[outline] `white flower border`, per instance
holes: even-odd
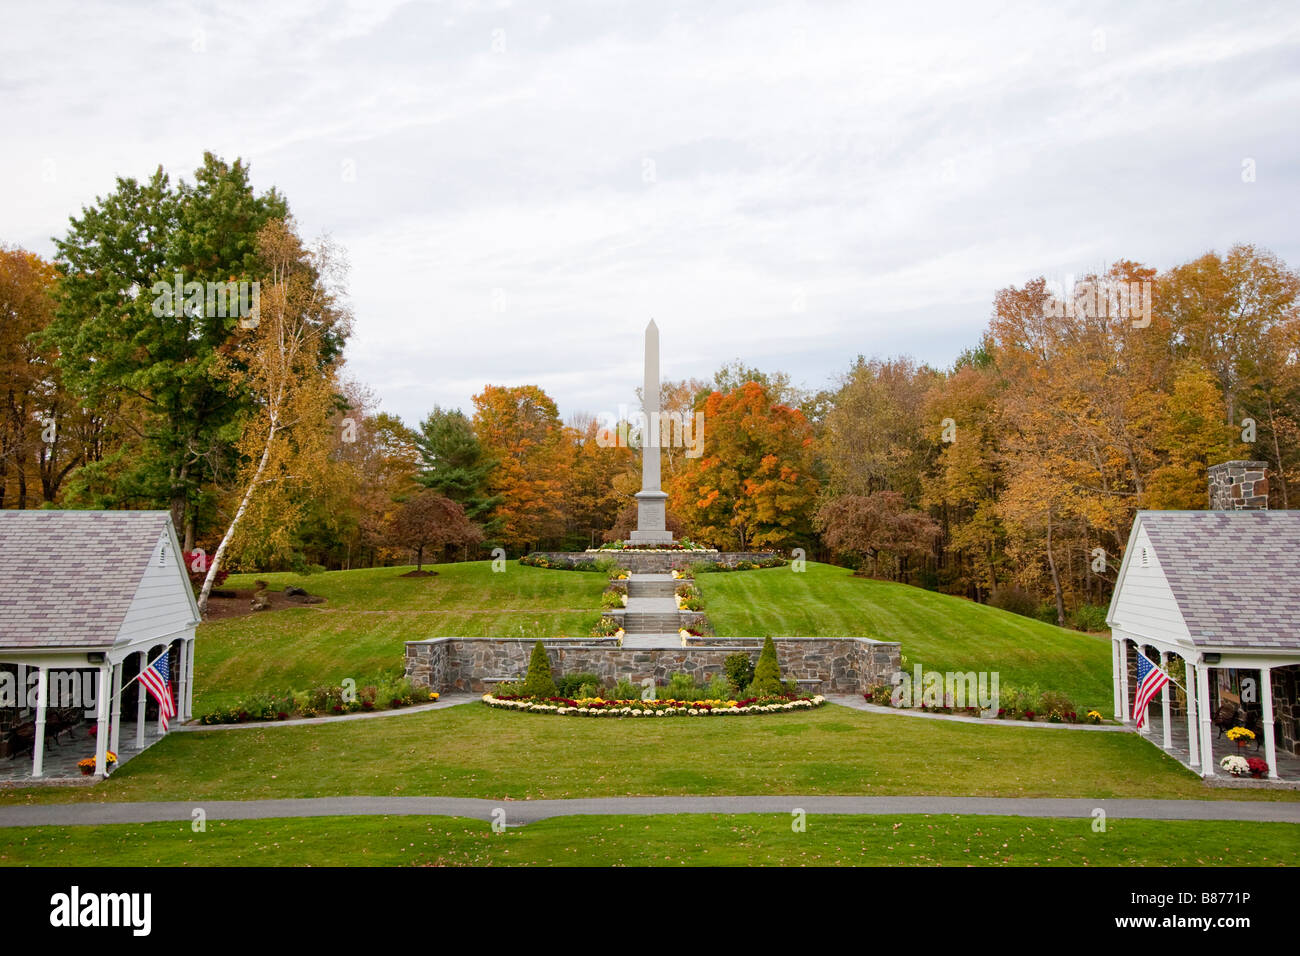
[[[713,716],[783,712],[813,709],[826,703],[823,695],[816,695],[811,698],[792,701],[783,704],[751,705],[739,707],[716,707],[708,709],[689,707],[667,707],[659,709],[626,707],[618,708],[594,708],[536,703],[524,700],[503,700],[490,693],[482,695],[482,701],[489,706],[501,709],[524,712],[601,717],[640,717]]]

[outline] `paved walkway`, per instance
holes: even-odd
[[[887,707],[869,703],[859,695],[826,695],[827,701],[853,709],[871,713],[964,723],[1044,729],[1116,732],[1132,732],[1132,727],[1116,724],[1073,724],[972,717],[953,714],[941,714],[910,708]]]
[[[374,719],[426,712],[445,708],[481,699],[482,695],[467,693],[450,693],[441,695],[438,701],[409,707],[325,717],[292,719],[281,721],[256,721],[240,724],[223,724],[205,725],[194,723],[171,727],[171,731],[196,732],[221,731],[276,727],[303,726],[314,726],[346,721]]]
[[[1196,820],[1300,823],[1300,802],[1121,799],[1117,800],[908,796],[882,797],[834,796],[691,796],[685,797],[634,797],[523,801],[430,797],[342,797],[240,801],[151,802],[20,806],[0,807],[0,827],[191,822],[193,809],[202,808],[210,821],[333,816],[457,816],[489,821],[504,810],[506,825],[520,825],[554,817],[669,814],[786,814],[798,808],[809,814],[913,815],[920,814],[995,815],[1029,817],[1090,818],[1099,807],[1112,819]]]

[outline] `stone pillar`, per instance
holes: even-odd
[[[1198,714],[1196,690],[1195,668],[1190,661],[1184,658],[1185,691],[1187,698],[1187,724],[1189,759],[1189,765],[1193,767],[1200,767],[1200,749],[1198,739]]]
[[[1260,667],[1262,716],[1265,750],[1265,759],[1269,766],[1269,779],[1279,779],[1277,764],[1271,672],[1271,667]]]

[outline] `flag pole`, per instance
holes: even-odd
[[[1172,676],[1139,650],[1138,649],[1137,654],[1149,663],[1154,668],[1161,671],[1169,682],[1178,688],[1183,690],[1185,694],[1189,693],[1185,687],[1172,678]]]

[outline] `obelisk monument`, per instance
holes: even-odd
[[[645,358],[643,400],[645,415],[645,427],[641,435],[642,457],[642,488],[635,496],[638,502],[638,516],[637,529],[631,533],[631,543],[649,545],[672,543],[674,535],[666,529],[666,495],[661,489],[661,446],[659,352],[659,333],[655,322],[651,320],[645,331]]]

